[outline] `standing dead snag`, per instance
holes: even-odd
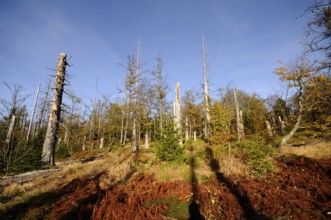
[[[204,83],[204,93],[205,111],[205,125],[204,134],[206,139],[209,135],[210,117],[210,103],[209,98],[210,100],[209,93],[207,77],[207,71],[206,60],[205,49],[204,40],[204,36],[202,36],[202,53],[203,65]]]
[[[238,142],[242,142],[241,141],[244,135],[244,131],[243,118],[243,114],[239,107],[239,103],[238,101],[236,89],[234,91],[234,96],[235,110],[236,114],[237,130],[237,134]]]
[[[34,104],[32,111],[30,120],[27,134],[27,141],[28,143],[29,139],[32,127],[34,115],[38,99],[40,88],[41,84],[39,82],[38,86],[35,99]]]
[[[61,113],[61,107],[64,88],[65,72],[67,63],[66,60],[66,54],[60,53],[58,60],[58,64],[56,69],[56,73],[54,85],[54,90],[51,110],[50,112],[45,141],[43,146],[42,157],[42,162],[46,164],[55,165],[54,156],[55,152],[55,148],[57,141],[58,137],[57,135],[59,126],[59,122]]]
[[[180,94],[180,83],[178,82],[177,81],[175,93],[174,111],[174,124],[176,132],[180,135],[180,137],[179,144],[182,145],[181,130],[182,130],[181,123],[181,117]]]

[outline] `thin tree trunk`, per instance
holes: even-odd
[[[241,122],[240,112],[238,98],[237,100],[237,95],[236,90],[234,90],[234,94],[235,110],[236,114],[237,130],[237,139],[239,143],[242,139],[242,128],[240,127],[244,127],[243,126]]]
[[[189,126],[188,119],[186,116],[185,121],[185,141],[188,141],[189,137]]]
[[[270,121],[266,121],[266,122],[267,131],[270,138],[271,136],[272,138],[273,134],[270,123],[268,122]]]
[[[241,137],[241,139],[244,138],[245,134],[244,129],[244,123],[243,116],[243,112],[241,109],[239,112],[239,126]]]
[[[284,122],[281,118],[281,116],[278,117],[280,123],[281,133],[284,134],[285,127],[285,123]]]
[[[162,100],[160,100],[159,107],[159,111],[160,117],[159,115],[160,119],[159,126],[161,136],[162,136],[163,130],[163,109]]]
[[[38,86],[35,99],[34,104],[32,111],[29,125],[27,134],[27,138],[26,140],[28,143],[30,135],[32,127],[34,115],[38,99],[40,88],[41,84],[39,82]]]
[[[120,143],[121,145],[123,141],[124,127],[124,115],[121,110],[121,123],[120,138]]]
[[[207,77],[207,71],[206,60],[205,47],[204,40],[204,36],[202,36],[202,53],[203,65],[204,83],[204,92],[205,110],[205,128],[204,135],[206,139],[209,135],[210,117],[210,110],[209,97],[209,93]]]
[[[94,87],[94,92],[93,105],[91,115],[92,113],[91,118],[90,128],[89,135],[90,149],[93,149],[94,145],[93,138],[94,140],[93,128],[94,130],[94,121],[95,107],[96,93],[97,85],[97,81],[96,79],[95,89]]]
[[[292,137],[299,127],[300,123],[302,119],[303,109],[303,103],[302,105],[303,100],[302,93],[303,95],[302,88],[302,87],[300,83],[299,98],[298,104],[299,106],[299,113],[295,124],[291,130],[288,134],[284,136],[280,142],[276,144],[276,147],[281,147]]]
[[[22,128],[22,132],[21,130],[23,136],[23,132],[24,132],[26,127],[26,123],[27,115],[29,113],[25,113],[23,117]]]
[[[47,102],[48,96],[51,80],[52,79],[49,79],[45,95],[43,101],[42,107],[40,112],[38,122],[37,121],[36,133],[38,132],[40,128],[44,117],[44,113],[46,108],[46,104]]]
[[[182,145],[181,130],[182,130],[181,125],[181,114],[180,97],[180,83],[178,82],[177,81],[175,93],[174,111],[174,122],[175,128],[178,134],[180,135],[179,144]]]
[[[14,113],[11,118],[11,120],[8,130],[5,142],[8,146],[8,150],[9,149],[9,145],[10,147],[11,145],[13,134],[14,129],[16,120],[16,116]]]
[[[132,136],[131,145],[131,149],[132,151],[136,151],[138,150],[137,147],[136,128],[136,119],[134,119],[133,124]]]
[[[104,138],[102,138],[101,137],[100,142],[99,148],[103,148],[104,146]]]
[[[53,101],[51,111],[49,116],[49,120],[46,135],[42,153],[42,162],[47,163],[45,164],[55,165],[54,157],[55,151],[55,147],[57,143],[59,123],[61,113],[61,109],[62,99],[64,88],[65,72],[67,63],[66,60],[66,54],[60,53],[58,60],[58,63],[56,71],[56,75],[54,85]]]
[[[145,136],[145,148],[148,149],[149,147],[149,136],[148,131],[146,131]]]
[[[86,148],[86,135],[84,135],[82,148],[83,152]]]

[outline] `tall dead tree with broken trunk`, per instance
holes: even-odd
[[[181,134],[182,130],[181,121],[181,114],[180,97],[180,83],[178,82],[177,81],[175,93],[174,110],[174,124],[176,132],[180,135],[179,143],[181,146],[183,142],[182,141]]]
[[[239,105],[239,101],[238,101],[236,89],[234,91],[234,98],[235,110],[236,116],[237,132],[237,138],[238,142],[242,142],[241,141],[244,136],[244,132],[243,115],[242,110],[240,110]]]
[[[43,147],[42,156],[42,162],[46,164],[55,165],[54,157],[55,155],[55,147],[57,143],[58,137],[59,120],[60,120],[62,100],[65,82],[65,73],[67,64],[66,55],[67,54],[61,53],[59,55],[57,68],[56,69],[56,73],[54,85],[53,97],[51,109],[47,128],[46,135]]]
[[[205,118],[204,131],[204,135],[206,139],[209,135],[210,131],[209,132],[210,122],[210,99],[208,86],[207,75],[207,74],[206,55],[205,50],[204,36],[202,36],[202,55],[203,67],[204,85],[204,94],[205,112]]]

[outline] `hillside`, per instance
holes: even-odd
[[[273,165],[272,171],[266,172],[255,172],[244,159],[238,157],[234,148],[229,156],[227,150],[219,146],[210,147],[199,140],[185,145],[185,159],[181,162],[163,162],[156,159],[154,152],[154,146],[147,150],[142,147],[139,154],[132,155],[129,148],[107,148],[98,150],[81,152],[72,156],[70,160],[58,164],[59,171],[51,173],[46,177],[40,176],[29,182],[22,184],[15,183],[2,188],[2,201],[0,214],[3,219],[274,219],[329,219],[331,208],[331,147],[330,143],[320,143],[308,146],[285,148],[273,152],[271,160]]]

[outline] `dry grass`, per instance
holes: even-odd
[[[222,173],[227,177],[231,175],[241,176],[245,176],[250,175],[250,171],[248,167],[244,164],[239,159],[232,156],[226,156],[219,160],[220,168],[220,172]]]
[[[47,192],[53,191],[62,187],[69,183],[74,179],[78,178],[83,179],[88,179],[92,178],[101,173],[105,173],[105,176],[109,176],[112,181],[104,179],[101,182],[102,187],[107,187],[107,185],[111,184],[121,179],[129,172],[130,168],[129,162],[130,158],[128,152],[123,152],[119,153],[112,153],[108,155],[104,158],[100,158],[94,161],[87,163],[74,163],[69,165],[65,167],[60,171],[52,174],[45,178],[39,177],[32,181],[31,182],[20,185],[14,183],[4,188],[2,194],[8,196],[16,196],[18,198],[6,204],[0,204],[0,209],[3,210],[20,203],[23,203],[28,201],[33,197],[40,195]]]
[[[280,150],[280,154],[293,154],[307,157],[317,159],[326,158],[331,157],[331,142],[322,142],[314,144],[297,147],[282,147]]]

